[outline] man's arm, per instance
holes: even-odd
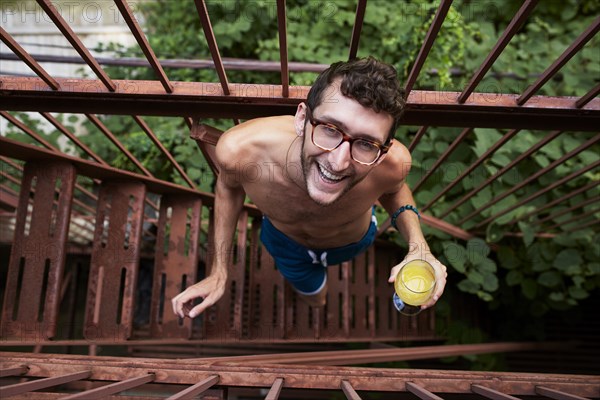
[[[436,288],[431,300],[421,307],[426,308],[434,305],[442,294],[446,283],[447,274],[446,267],[437,260],[432,254],[422,232],[419,219],[416,213],[408,209],[399,214],[396,219],[396,225],[403,238],[405,239],[409,246],[409,250],[404,260],[393,268],[392,268],[388,282],[393,283],[397,274],[401,267],[409,261],[416,259],[422,259],[427,261],[434,267],[436,276]],[[407,205],[416,205],[411,191],[407,184],[403,182],[396,192],[385,194],[378,199],[391,217],[400,207]]]
[[[220,164],[221,172],[217,178],[215,190],[215,206],[214,220],[215,226],[213,247],[214,251],[210,273],[205,279],[189,287],[184,291],[172,299],[173,312],[182,318],[187,315],[192,319],[217,302],[223,296],[226,285],[232,250],[233,238],[237,222],[244,203],[245,195],[243,188],[237,180],[236,170],[228,170],[225,161]],[[197,298],[203,298],[202,302],[192,308],[193,302]],[[226,158],[230,156],[224,154]]]

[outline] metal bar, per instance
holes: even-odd
[[[174,82],[175,90],[174,94],[166,94],[159,81],[115,81],[118,89],[113,93],[104,90],[97,81],[73,79],[59,81],[63,90],[53,92],[38,90],[44,83],[40,78],[20,78],[0,76],[0,83],[3,93],[0,99],[0,109],[20,111],[47,111],[126,115],[168,115],[219,118],[252,118],[261,116],[286,115],[293,114],[298,104],[306,98],[309,87],[291,85],[289,98],[280,97],[281,85],[264,85],[230,84],[231,96],[223,96],[219,83],[193,82]],[[585,108],[578,109],[573,106],[579,97],[556,97],[534,96],[524,108],[515,105],[516,94],[473,93],[468,104],[456,104],[457,92],[414,91],[409,95],[402,123],[406,125],[465,126],[465,121],[469,121],[469,125],[477,127],[536,129],[563,129],[571,131],[596,131],[600,123],[600,98],[592,99]],[[136,96],[130,95],[132,90],[136,90]]]
[[[554,399],[559,400],[589,400],[583,397],[567,393],[561,391],[546,387],[542,386],[535,386],[535,392],[540,395]]]
[[[49,113],[45,112],[39,113],[48,121],[58,130],[66,136],[83,151],[89,156],[99,163],[107,165],[107,163],[92,150],[80,140],[71,132],[55,118]]]
[[[31,381],[0,387],[0,397],[9,396],[13,396],[25,393],[60,385],[71,382],[91,377],[92,371],[90,370],[59,376],[52,377]]]
[[[575,156],[600,141],[600,135],[596,135],[595,137],[587,141],[575,149],[566,154],[522,181],[507,191],[496,197],[489,202],[480,207],[462,219],[458,222],[459,226],[469,219],[507,197],[511,194],[524,187],[530,183],[563,163],[567,160]],[[556,187],[558,182],[556,182],[547,187]],[[591,165],[592,168],[598,165],[600,161],[599,161]],[[581,170],[591,170],[590,166],[589,166]],[[563,182],[564,178],[559,181],[559,182]]]
[[[361,400],[361,398],[351,385],[347,380],[342,380],[340,387],[348,400]]]
[[[339,390],[341,381],[345,380],[352,383],[355,390],[373,390],[391,392],[406,392],[405,382],[410,381],[433,392],[458,393],[471,393],[471,384],[484,384],[493,388],[500,388],[507,393],[515,395],[535,395],[535,386],[545,386],[582,396],[596,397],[600,386],[600,377],[591,375],[553,374],[525,373],[399,369],[352,367],[333,367],[313,365],[309,366],[294,365],[286,366],[267,364],[259,366],[247,366],[240,364],[191,363],[186,360],[160,360],[114,357],[93,357],[85,355],[35,354],[4,352],[0,354],[4,365],[36,364],[35,375],[30,372],[30,376],[46,377],[59,370],[70,370],[94,367],[93,379],[114,381],[122,379],[124,375],[133,376],[160,369],[160,383],[184,385],[197,383],[197,377],[219,374],[220,378],[219,385],[231,387],[270,387],[276,378],[285,378],[285,388],[301,388]]]
[[[481,155],[477,160],[470,164],[467,168],[463,173],[444,188],[428,203],[422,207],[423,212],[424,211],[432,206],[434,203],[451,190],[454,186],[460,182],[479,166],[488,158],[520,131],[521,130],[516,129],[512,129],[507,133],[499,140]]]
[[[406,387],[407,391],[412,393],[421,399],[426,400],[443,400],[442,398],[434,394],[422,387],[411,382],[407,382]]]
[[[519,351],[546,351],[556,348],[557,343],[520,343],[487,343],[481,344],[424,346],[405,348],[396,348],[349,350],[320,351],[296,353],[285,353],[243,356],[215,357],[210,357],[186,360],[188,362],[232,362],[241,363],[248,366],[272,363],[282,364],[349,365],[439,358],[467,354],[501,353]]]
[[[355,20],[354,24],[350,43],[349,60],[356,58],[360,40],[363,25],[367,2],[367,0],[360,0],[357,2],[357,6],[355,14]]]
[[[595,163],[581,169],[567,176],[536,192],[524,199],[520,201],[508,208],[488,218],[482,222],[475,226],[475,229],[480,228],[485,225],[485,223],[491,222],[492,220],[509,212],[532,200],[565,183],[570,181],[583,174],[599,166],[600,166],[600,160]],[[509,192],[518,190],[519,189],[511,188]],[[500,196],[502,198],[507,197],[505,196],[506,193]]]
[[[546,135],[542,140],[535,144],[535,145],[512,161],[507,165],[498,171],[484,182],[465,195],[442,213],[438,218],[443,218],[459,206],[465,202],[494,181],[503,175],[517,164],[556,138],[564,132],[561,131],[553,131]]]
[[[431,49],[444,20],[452,3],[452,0],[441,0],[438,8],[424,40],[421,48],[410,72],[405,87],[405,97],[408,97],[415,83],[420,72]]]
[[[29,369],[26,365],[22,365],[24,366],[9,368],[4,368],[0,369],[0,378],[5,377],[19,375],[23,375],[27,373]]]
[[[563,231],[568,232],[572,232],[584,229],[594,225],[600,224],[600,220],[593,220],[585,224],[581,224],[576,226],[576,227],[570,229],[566,229]]]
[[[600,209],[594,209],[580,214],[569,219],[556,224],[550,226],[545,229],[550,230],[551,230],[556,228],[560,226],[565,226],[594,214],[600,212]],[[595,201],[598,202],[599,198],[596,198]]]
[[[477,86],[516,33],[520,28],[531,12],[537,4],[539,0],[526,0],[510,22],[497,42],[484,61],[465,88],[458,99],[458,103],[464,103]]]
[[[230,95],[229,85],[224,67],[221,58],[217,43],[215,38],[207,8],[204,0],[194,0],[208,45],[221,85],[222,90],[225,95]]]
[[[599,83],[583,96],[575,102],[575,107],[580,108],[584,107],[585,105],[589,103],[592,99],[600,94],[600,83]]]
[[[600,15],[594,21],[554,62],[551,66],[547,68],[537,80],[525,90],[525,91],[517,100],[517,105],[522,105],[526,102],[550,79],[599,31],[600,31]]]
[[[130,8],[126,0],[115,0],[115,4],[124,18],[129,28],[156,74],[168,94],[173,92],[173,86],[170,82],[155,54],[137,21]]]
[[[106,87],[109,90],[113,92],[116,90],[116,85],[108,76],[95,59],[86,47],[77,36],[64,19],[50,0],[36,0],[41,7],[52,20],[56,26],[93,71]]]
[[[277,378],[273,383],[273,384],[270,388],[265,398],[265,400],[278,400],[281,390],[284,384],[284,379],[282,378]]]
[[[532,225],[540,224],[545,222],[559,217],[578,208],[582,208],[587,205],[597,203],[595,202],[600,202],[600,196],[596,196],[588,199],[582,202],[561,211],[550,215],[537,221],[532,221]],[[595,186],[600,184],[600,181],[592,182],[592,184],[586,186]]]
[[[475,235],[443,220],[426,214],[421,214],[421,222],[429,226],[451,235],[451,236],[465,240],[473,239]],[[377,232],[377,236],[379,236],[385,232],[385,231],[390,228],[391,224],[389,216],[380,226]]]
[[[289,78],[288,55],[287,45],[286,8],[286,0],[277,0],[277,14],[279,38],[280,53],[281,75],[282,93],[282,97],[289,97]]]
[[[98,399],[130,389],[149,383],[155,380],[155,374],[151,373],[146,375],[129,379],[119,382],[100,387],[62,398],[65,400],[83,399],[87,400]]]
[[[429,127],[427,126],[421,126],[418,130],[413,139],[407,149],[411,152],[415,149],[417,145],[420,141],[426,132]]]
[[[222,57],[223,66],[230,70],[273,72],[280,72],[281,68],[281,62],[232,58]],[[174,69],[214,69],[215,67],[213,60],[198,60],[168,59],[160,61],[162,66]],[[135,67],[151,67],[146,58],[138,58],[130,57],[124,58],[96,57],[96,59],[101,65]],[[41,62],[65,64],[84,64],[80,57],[42,54],[32,54],[32,57]],[[298,62],[290,62],[289,67],[290,71],[297,72],[309,72],[320,73],[330,65],[326,64]],[[0,52],[0,60],[19,60],[19,58],[13,54]]]
[[[164,146],[144,120],[139,117],[134,115],[133,118],[151,140],[156,147],[166,156],[169,161],[181,176],[191,188],[195,188],[195,184],[188,176],[183,169],[168,150]]]
[[[153,177],[153,176],[136,157],[127,150],[122,144],[106,126],[101,122],[99,118],[94,115],[90,114],[86,114],[86,117],[108,138],[129,160],[140,170],[148,177]]]
[[[508,395],[493,389],[481,385],[473,384],[472,383],[471,388],[472,392],[493,400],[521,400],[513,396]]]
[[[54,151],[58,150],[53,145],[42,137],[16,118],[7,112],[3,111],[0,111],[0,115],[6,119],[25,133],[48,149]]]
[[[514,224],[519,221],[527,218],[535,214],[538,214],[545,210],[582,193],[599,185],[600,185],[600,181],[594,181],[589,184],[572,191],[565,195],[541,206],[537,207],[532,211],[518,218],[512,220],[507,224]]]
[[[219,375],[213,375],[207,378],[206,378],[192,386],[174,395],[169,397],[168,400],[185,400],[194,398],[219,382]]]
[[[60,85],[32,56],[15,41],[10,34],[1,27],[0,28],[0,37],[5,44],[45,82],[54,90],[60,90]]]
[[[450,155],[467,136],[473,132],[473,128],[466,128],[459,134],[443,153],[439,156],[434,164],[421,179],[420,181],[416,183],[412,189],[413,192],[416,192],[421,186],[440,166]]]

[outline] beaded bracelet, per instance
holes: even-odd
[[[399,231],[399,230],[396,224],[396,220],[399,215],[403,212],[407,210],[411,210],[412,211],[417,215],[419,219],[421,218],[420,214],[418,210],[415,206],[409,204],[407,205],[402,206],[392,215],[391,220],[391,224],[395,229]]]

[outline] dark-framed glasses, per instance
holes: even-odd
[[[323,150],[328,151],[332,151],[339,147],[342,143],[347,141],[350,145],[350,153],[353,160],[364,165],[372,165],[384,154],[388,151],[391,145],[385,145],[375,141],[363,138],[353,138],[334,125],[329,123],[323,122],[313,118],[311,110],[307,107],[308,120],[312,126],[311,139],[313,144]]]

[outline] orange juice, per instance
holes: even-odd
[[[413,260],[403,266],[397,274],[394,285],[396,293],[403,302],[410,305],[419,306],[427,302],[433,293],[435,285],[435,274],[432,266],[427,262],[423,260]]]

